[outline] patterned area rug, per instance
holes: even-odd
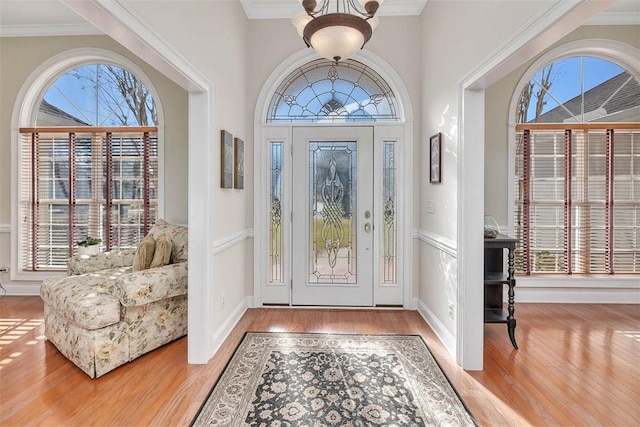
[[[354,426],[406,425],[411,426],[451,425],[474,426],[475,422],[433,357],[421,337],[397,335],[347,335],[249,332],[245,336],[225,370],[192,422],[192,426]]]

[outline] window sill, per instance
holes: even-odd
[[[640,289],[640,279],[639,275],[627,274],[629,275],[619,275],[613,276],[604,274],[600,275],[571,275],[573,276],[550,274],[546,275],[528,276],[516,275],[516,287],[547,288],[581,288]]]

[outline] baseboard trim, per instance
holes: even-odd
[[[6,296],[40,296],[40,284],[22,284],[18,285],[10,283],[6,283],[0,279],[0,283],[1,282],[6,291]]]
[[[213,339],[213,352],[211,355],[211,359],[215,355],[248,308],[251,306],[253,297],[245,297],[232,313],[228,316],[225,322],[215,331]]]
[[[453,334],[451,334],[445,326],[428,307],[422,300],[418,300],[417,305],[418,311],[440,340],[447,349],[450,355],[455,359],[456,355],[456,340]]]

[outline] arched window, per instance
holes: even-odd
[[[640,116],[640,90],[638,82],[628,71],[613,62],[599,58],[584,56],[575,56],[553,62],[538,70],[525,86],[521,94],[517,114],[516,123],[572,123],[637,121]]]
[[[68,69],[49,83],[38,102],[33,127],[21,129],[19,206],[21,267],[23,271],[64,270],[70,255],[76,252],[77,244],[90,236],[100,240],[100,246],[106,250],[135,246],[156,220],[158,205],[158,140],[157,136],[158,114],[156,104],[148,88],[138,76],[123,67],[108,63],[90,63]]]
[[[639,273],[640,266],[640,83],[633,73],[616,63],[603,58],[588,56],[571,56],[548,63],[534,73],[521,92],[516,110],[516,142],[514,232],[519,241],[516,269],[525,274],[542,273],[589,274]]]
[[[283,80],[272,97],[266,122],[347,122],[400,121],[394,93],[384,79],[366,65],[354,60],[342,61],[338,64],[325,59],[320,59],[308,63],[296,69]]]
[[[35,125],[41,127],[48,126],[146,126],[157,126],[157,112],[154,100],[148,89],[138,77],[124,68],[110,64],[99,63],[83,65],[66,72],[55,80],[46,91],[40,104]]]

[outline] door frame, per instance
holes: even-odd
[[[300,51],[281,63],[272,73],[263,86],[257,101],[254,120],[254,258],[254,287],[253,306],[258,307],[271,304],[289,305],[291,300],[290,284],[291,278],[289,269],[284,268],[283,284],[269,284],[267,255],[269,238],[269,216],[266,208],[269,195],[268,165],[269,155],[267,148],[270,142],[279,141],[291,146],[293,124],[278,124],[266,123],[270,100],[280,82],[295,69],[318,57],[309,49]],[[385,123],[367,123],[362,125],[374,126],[374,146],[385,140],[392,139],[398,141],[398,196],[398,202],[403,208],[399,221],[398,235],[402,246],[397,249],[403,261],[399,263],[398,280],[403,285],[401,306],[406,309],[416,309],[417,296],[413,292],[413,203],[413,115],[408,92],[401,79],[391,66],[378,56],[363,49],[354,58],[379,73],[386,81],[393,91],[398,102],[399,116],[403,118],[401,122]],[[298,126],[345,126],[345,123],[328,124],[312,123],[305,123]],[[278,299],[273,301],[265,299],[267,288],[270,295],[276,295]],[[284,187],[285,194],[289,191],[291,183],[285,178]],[[283,237],[287,242],[291,241],[288,230]],[[282,211],[290,212],[290,206],[284,205]],[[284,262],[290,264],[291,260],[285,255]],[[283,158],[290,159],[290,153],[286,152]]]
[[[372,123],[353,125],[343,123],[331,124],[306,123],[297,125],[263,125],[260,134],[261,138],[255,145],[255,177],[254,210],[255,214],[254,233],[254,308],[265,305],[292,306],[292,238],[291,215],[293,211],[292,196],[293,189],[291,168],[292,162],[291,147],[293,143],[293,129],[297,127],[369,127],[373,129],[373,144],[374,156],[380,156],[383,141],[396,141],[395,157],[398,161],[397,171],[402,171],[411,161],[405,135],[407,126],[399,123],[380,124]],[[376,212],[381,212],[381,199],[374,194],[374,220],[373,285],[373,306],[401,306],[406,309],[414,309],[413,287],[411,282],[412,260],[411,248],[413,240],[410,218],[411,214],[412,196],[411,184],[406,172],[396,174],[397,206],[401,206],[397,218],[398,226],[397,230],[398,242],[397,252],[398,266],[396,285],[385,285],[381,283],[380,274],[376,267],[376,260],[381,258],[379,236],[375,231],[381,229],[382,216]],[[285,223],[282,239],[289,245],[282,255],[284,265],[282,282],[272,283],[268,281],[269,267],[268,262],[270,219],[269,212],[270,178],[269,171],[270,153],[268,147],[271,142],[282,142],[283,171],[282,178],[282,190],[285,195],[281,208],[282,216]],[[374,173],[374,179],[381,179],[381,173]],[[381,182],[376,182],[373,187],[381,189]],[[400,299],[397,292],[401,292]]]

